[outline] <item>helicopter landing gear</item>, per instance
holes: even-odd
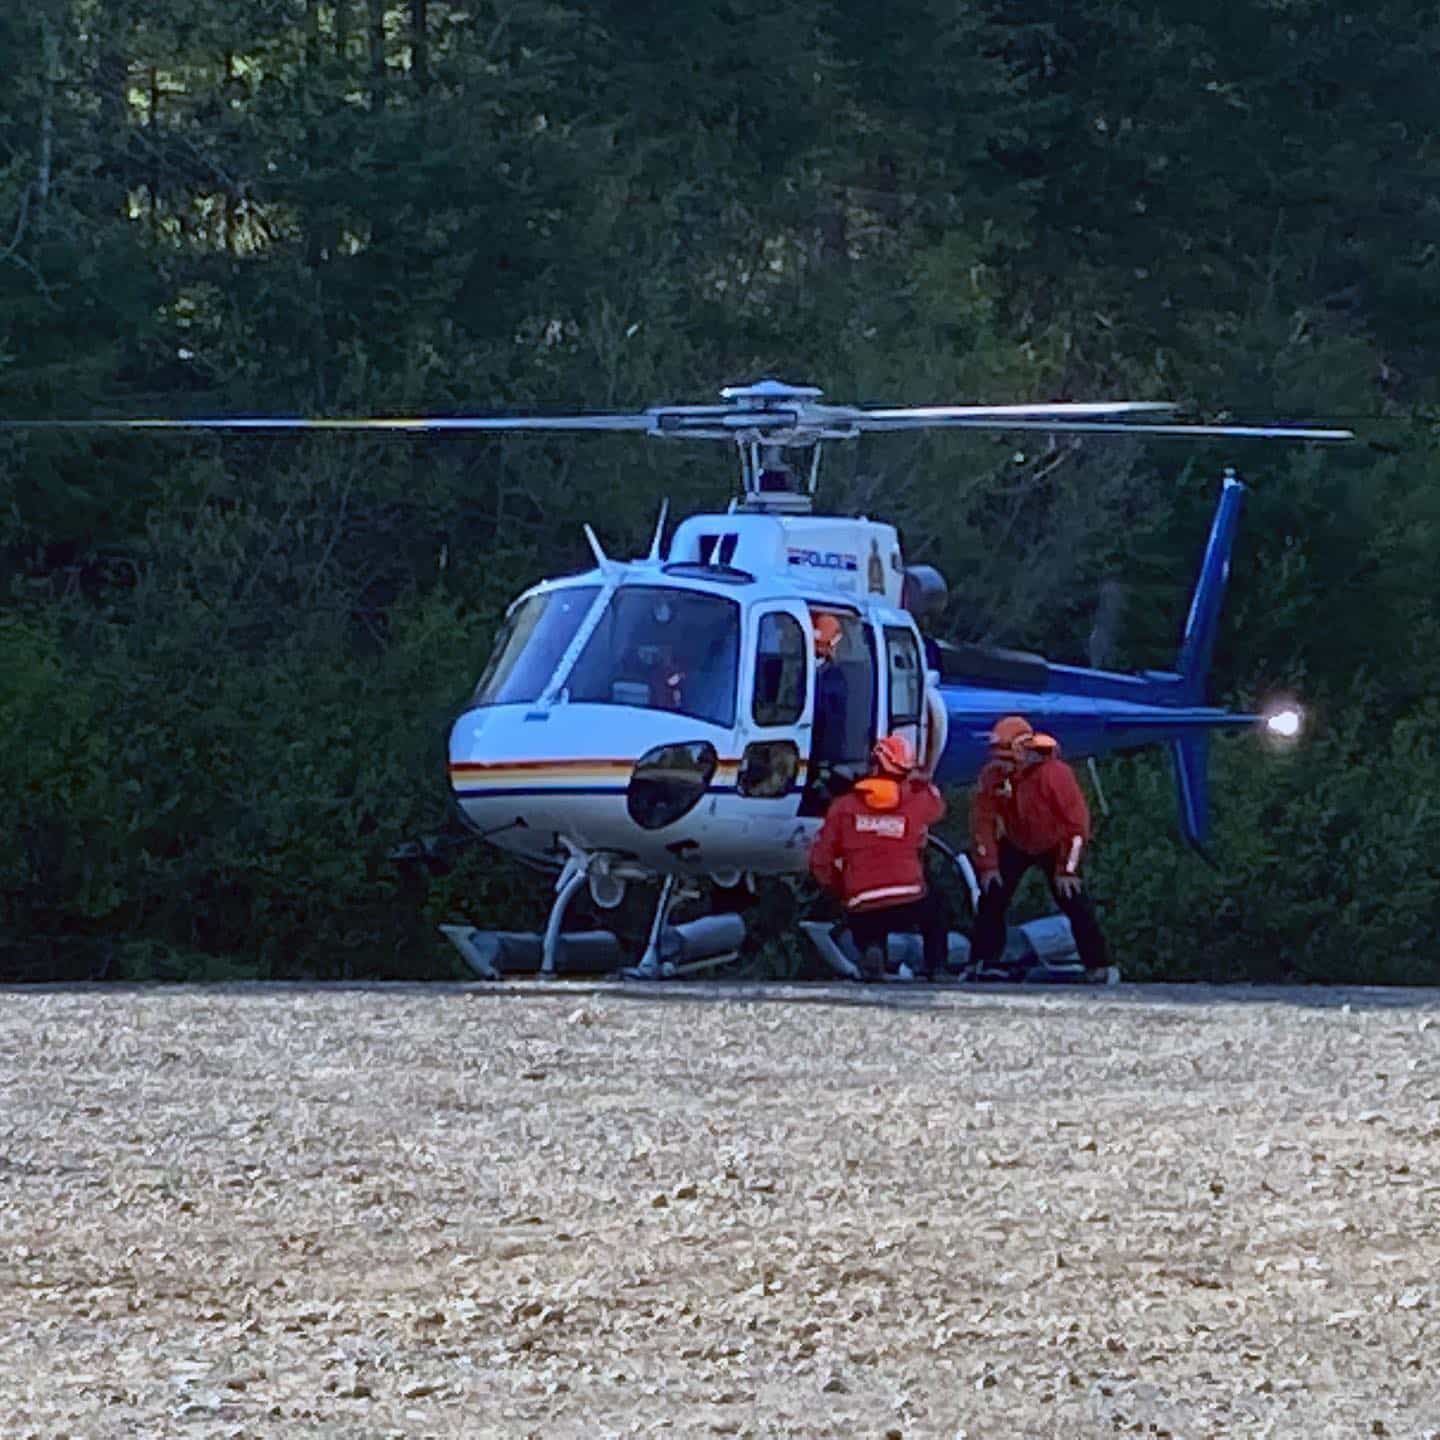
[[[711,971],[738,959],[746,936],[746,922],[736,911],[712,913],[693,920],[673,925],[668,922],[675,905],[698,897],[702,892],[696,884],[667,875],[663,879],[645,950],[639,964],[620,970],[621,979],[650,981],[686,978],[703,971]]]
[[[556,956],[564,913],[575,895],[587,881],[589,857],[579,850],[573,850],[556,883],[557,894],[551,908],[543,938],[539,976],[548,979],[554,977],[556,969]]]
[[[614,910],[622,903],[629,880],[645,878],[645,872],[605,851],[590,852],[562,836],[569,853],[556,883],[556,896],[551,908],[542,940],[539,976],[546,979],[555,977],[564,916],[571,902],[582,887],[588,886],[592,900],[602,910]]]
[[[649,932],[646,948],[638,965],[621,970],[622,978],[648,980],[670,978],[675,974],[674,964],[663,959],[660,949],[660,940],[672,908],[682,898],[675,875],[667,874],[664,878]]]
[[[714,968],[737,960],[747,932],[744,918],[729,909],[676,925],[669,922],[674,907],[701,895],[699,883],[687,877],[662,876],[660,892],[649,930],[646,947],[638,964],[618,971],[621,978],[645,980],[670,979]],[[588,932],[582,937],[561,934],[567,910],[581,889],[588,885],[592,901],[603,910],[618,908],[629,882],[648,879],[652,876],[629,860],[606,852],[591,852],[570,841],[565,841],[569,854],[556,881],[556,892],[539,946],[538,978],[551,979],[558,974],[560,957],[572,941],[601,935],[613,947],[617,938],[609,931]],[[471,967],[480,973],[474,959],[455,936],[450,937]],[[748,890],[745,876],[736,872],[734,890]],[[498,978],[498,972],[485,974],[483,978]]]

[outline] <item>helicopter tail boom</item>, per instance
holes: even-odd
[[[942,778],[970,779],[984,762],[989,726],[999,714],[1020,710],[1038,728],[1057,734],[1071,757],[1093,757],[1158,744],[1167,745],[1173,761],[1180,833],[1203,856],[1208,832],[1208,764],[1211,732],[1255,729],[1270,724],[1266,716],[1229,711],[1205,704],[1206,687],[1245,486],[1227,469],[1203,555],[1174,669],[1128,673],[1050,663],[1040,656],[976,646],[940,645],[941,691],[949,711],[950,741],[941,768]]]
[[[1205,710],[1204,700],[1245,487],[1227,467],[1203,556],[1176,662],[1176,677],[1168,685],[1163,677],[1153,677],[1170,692],[1166,698],[1184,708],[1172,717],[1152,717],[1150,722],[1169,736],[1180,832],[1187,843],[1205,858],[1209,828],[1208,773],[1211,731],[1248,728],[1262,722],[1262,717]]]

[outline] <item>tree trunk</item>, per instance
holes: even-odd
[[[305,51],[306,64],[311,68],[317,67],[320,61],[320,0],[306,0]]]
[[[350,0],[334,0],[334,33],[336,53],[341,59],[345,58],[348,47],[350,32]]]
[[[385,0],[368,0],[370,65],[369,90],[371,110],[377,110],[383,107],[386,70],[385,51]]]
[[[43,86],[36,184],[36,217],[42,214],[50,192],[53,162],[54,118],[54,101],[59,75],[58,40],[46,16],[42,14],[40,19],[43,59]]]
[[[819,240],[819,260],[826,265],[842,264],[848,260],[849,246],[848,207],[848,188],[843,185],[836,185],[831,192],[829,204],[823,206],[817,218],[817,228]]]
[[[160,94],[157,68],[152,65],[149,69],[149,95],[147,129],[152,132],[150,140],[153,158],[147,183],[149,195],[149,211],[152,230],[158,230],[158,197],[161,181],[159,154],[162,145],[153,133],[157,129]]]
[[[427,10],[429,0],[410,0],[411,21],[412,65],[416,86],[421,94],[427,93],[430,84]]]
[[[128,103],[128,63],[119,42],[124,22],[117,5],[112,0],[102,8],[97,28],[99,35],[94,81],[97,94],[101,137],[111,144],[119,143],[129,126]]]

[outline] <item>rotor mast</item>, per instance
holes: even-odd
[[[739,453],[742,491],[736,508],[743,512],[805,514],[811,512],[818,485],[823,434],[804,423],[803,411],[817,409],[816,403],[823,392],[814,386],[793,386],[771,378],[748,385],[724,387],[720,396],[734,408],[733,420],[741,427],[735,437]],[[787,452],[800,452],[792,461]],[[845,433],[855,434],[852,426]]]
[[[741,471],[742,495],[735,508],[743,512],[804,514],[811,511],[818,486],[822,443],[816,440],[802,448],[799,460],[804,469],[802,474],[787,457],[786,447],[749,438],[738,441]]]

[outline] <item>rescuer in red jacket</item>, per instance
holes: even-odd
[[[873,771],[831,804],[810,853],[809,866],[816,881],[841,899],[852,935],[864,954],[868,977],[883,978],[886,939],[891,932],[919,930],[923,938],[922,978],[931,980],[948,956],[948,918],[943,901],[927,887],[922,860],[930,826],[944,814],[944,803],[936,787],[915,772],[914,749],[902,735],[886,735],[872,750]]]
[[[1057,743],[1052,736],[1036,733],[1022,716],[1009,716],[997,721],[990,735],[990,757],[977,779],[970,811],[972,858],[981,892],[972,937],[972,960],[978,973],[994,965],[1004,950],[1007,908],[1016,889],[1032,865],[1042,867],[1057,905],[1069,920],[1082,965],[1092,983],[1113,982],[1105,942],[1081,879],[1081,864],[1091,833],[1089,810],[1072,769],[1059,757]]]

